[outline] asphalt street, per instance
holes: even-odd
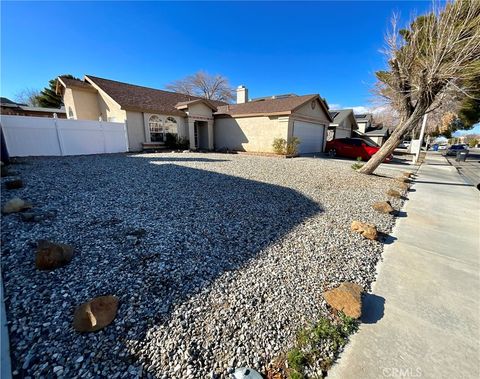
[[[462,176],[471,184],[477,186],[480,182],[480,148],[470,148],[468,155],[465,162],[460,162],[456,161],[456,157],[452,156],[447,157],[448,162],[455,167]]]

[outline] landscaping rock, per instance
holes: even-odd
[[[1,163],[1,167],[0,176],[3,177],[11,176],[11,174],[7,166],[2,162]]]
[[[373,208],[377,211],[381,213],[390,214],[394,211],[394,209],[389,201],[386,201],[382,202],[377,202],[372,205]]]
[[[107,326],[115,319],[118,307],[118,298],[110,295],[108,296],[100,296],[80,305],[76,309],[74,314],[73,327],[77,332],[90,332],[97,331]]]
[[[387,195],[394,198],[401,198],[402,196],[400,192],[396,190],[390,189],[387,191]]]
[[[413,176],[413,173],[411,172],[404,172],[401,174],[405,177],[410,178]]]
[[[364,237],[371,240],[375,240],[378,238],[378,234],[377,229],[375,225],[361,222],[357,221],[353,221],[351,225],[351,230],[359,233]]]
[[[32,208],[31,204],[19,198],[14,198],[8,201],[7,201],[3,209],[3,213],[7,214],[19,212]]]
[[[5,188],[9,190],[22,188],[23,186],[23,181],[20,179],[14,179],[5,182]]]
[[[410,184],[406,183],[398,182],[397,185],[397,187],[404,191],[408,190],[410,186],[408,185]]]
[[[66,265],[72,260],[73,256],[73,247],[65,244],[59,244],[44,240],[38,241],[36,260],[36,267],[41,270],[52,270]]]
[[[396,180],[397,181],[401,183],[410,183],[411,181],[410,179],[403,177],[397,177]]]
[[[338,311],[342,311],[346,315],[356,319],[361,316],[362,304],[361,295],[363,291],[363,287],[355,283],[343,282],[336,288],[323,293],[323,297],[330,306]]]

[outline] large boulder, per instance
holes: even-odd
[[[403,191],[407,191],[409,189],[409,185],[408,183],[398,182],[397,185],[397,187]]]
[[[387,195],[391,197],[397,198],[401,198],[402,196],[400,192],[396,190],[390,189],[387,191]]]
[[[22,188],[23,186],[23,181],[20,179],[12,179],[14,180],[9,180],[5,182],[5,188],[9,190]]]
[[[101,296],[84,303],[77,307],[74,314],[73,327],[77,332],[91,332],[99,330],[110,324],[115,319],[118,307],[118,298],[110,295],[108,296]]]
[[[8,200],[5,204],[3,210],[2,209],[3,213],[7,214],[19,212],[32,208],[32,205],[25,201],[19,198],[15,198]]]
[[[73,256],[73,247],[65,244],[59,244],[44,240],[38,241],[36,257],[36,267],[41,270],[52,270],[66,265],[72,260]]]
[[[323,297],[330,306],[338,311],[342,311],[346,315],[356,319],[361,316],[362,304],[361,296],[364,288],[357,284],[349,282],[345,282],[340,284],[337,288],[324,292]]]
[[[376,240],[378,237],[378,232],[376,226],[372,224],[365,223],[358,221],[353,221],[351,225],[351,230],[359,233],[364,237],[371,240]]]
[[[403,172],[402,175],[407,178],[411,178],[413,175],[413,173],[411,172]]]
[[[381,202],[377,202],[372,205],[373,209],[381,213],[390,214],[395,211],[394,210],[394,209],[389,201],[385,201]]]

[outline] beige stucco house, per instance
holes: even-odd
[[[300,139],[299,153],[311,153],[323,151],[326,140],[327,127],[332,120],[324,103],[318,94],[301,96],[289,95],[248,101],[248,90],[241,85],[237,90],[237,104],[229,104],[188,95],[139,86],[86,75],[83,81],[58,77],[57,93],[62,94],[68,118],[125,122],[128,136],[129,151],[137,151],[165,144],[167,132],[189,140],[190,148],[194,150],[205,150],[224,149],[255,152],[272,152],[273,139],[282,138],[288,140],[295,136]]]

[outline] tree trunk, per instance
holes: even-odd
[[[416,126],[417,126],[420,119],[424,114],[427,108],[421,107],[417,107],[415,110],[407,120],[399,125],[378,152],[373,155],[370,159],[363,167],[358,170],[358,172],[369,175],[373,173],[377,168],[395,149],[400,143],[402,141],[402,137],[408,132],[412,130]]]

